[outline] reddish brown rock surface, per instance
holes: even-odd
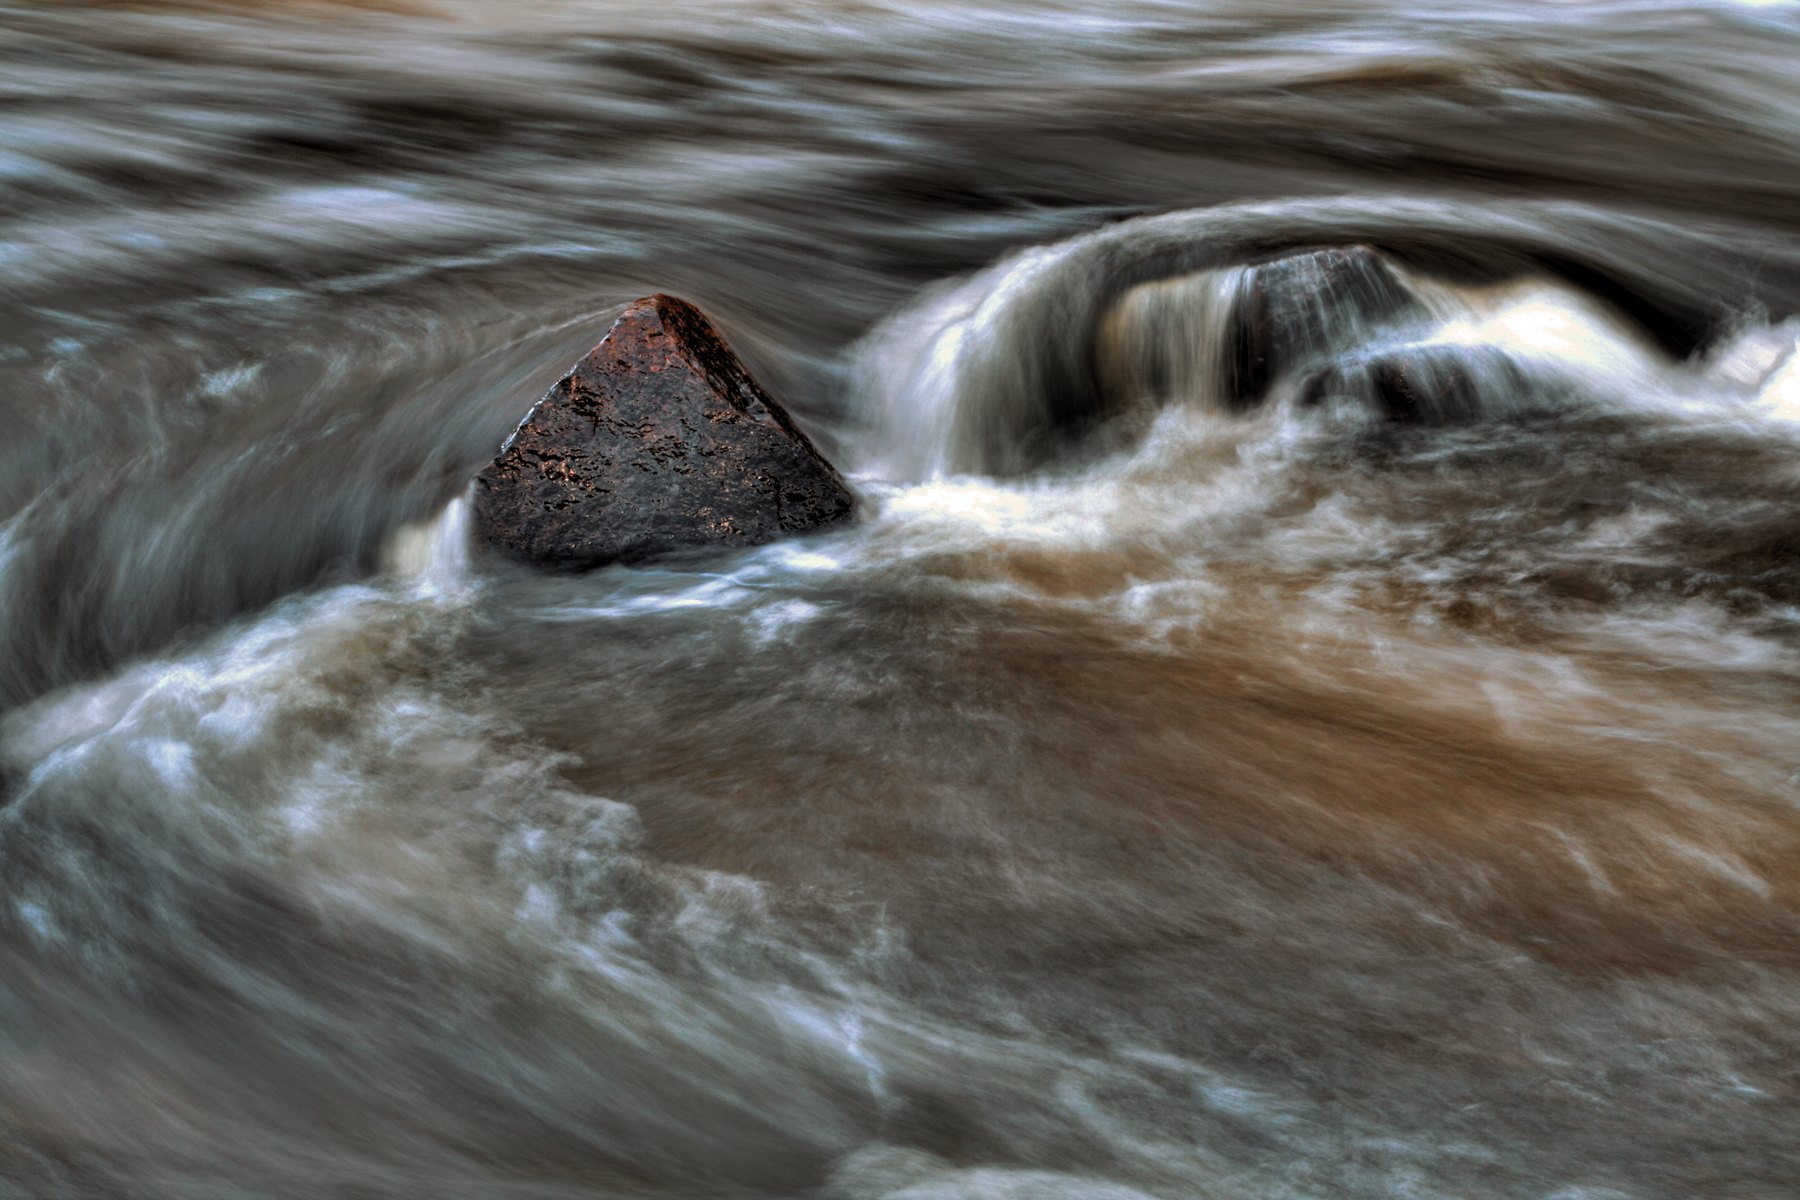
[[[474,507],[477,535],[510,557],[574,570],[688,549],[755,545],[848,519],[854,503],[846,484],[778,405],[760,389],[708,320],[690,304],[664,294],[634,302],[590,353],[530,411],[494,461],[476,476]]]

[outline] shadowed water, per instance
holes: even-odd
[[[821,1200],[1466,1197],[1759,1200],[1800,1192],[1800,114],[1793,5],[1509,4],[1470,14],[1390,6],[673,4],[0,6],[0,1185],[17,1197],[817,1197]],[[853,527],[733,554],[540,577],[471,550],[463,488],[519,418],[632,298],[655,290],[696,301],[859,490]],[[1282,307],[1283,254],[1339,246],[1378,281]]]

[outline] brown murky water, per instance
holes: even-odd
[[[832,1200],[1456,1197],[1769,1199],[1800,1196],[1800,98],[1800,12],[1788,4],[1509,4],[1472,14],[1360,4],[676,4],[0,6],[0,923],[0,1195],[27,1197],[816,1197]],[[461,489],[522,413],[630,298],[656,289],[702,304],[859,488],[855,527],[735,555],[540,578],[468,554]],[[1270,256],[1314,246],[1366,246],[1412,297],[1391,320],[1331,306],[1306,361],[1242,397],[1231,304]],[[1391,420],[1373,400],[1391,361],[1462,371],[1442,421]]]

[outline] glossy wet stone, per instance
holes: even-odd
[[[477,537],[509,557],[563,569],[581,569],[616,561],[631,562],[675,551],[755,545],[846,520],[854,511],[850,489],[775,401],[762,391],[703,314],[684,300],[657,294],[632,304],[595,348],[532,409],[493,462],[476,477],[474,512]]]
[[[1376,253],[1364,246],[1329,248],[1289,255],[1247,267],[1240,285],[1227,333],[1227,396],[1233,407],[1245,408],[1258,404],[1277,380],[1366,341],[1376,330],[1424,316],[1423,306]]]

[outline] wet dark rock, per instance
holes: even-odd
[[[1349,246],[1289,255],[1247,267],[1228,323],[1226,381],[1229,401],[1240,410],[1258,404],[1275,381],[1368,340],[1376,331],[1425,316],[1423,305],[1402,283],[1385,261],[1366,246]]]
[[[474,516],[478,536],[509,557],[571,570],[697,548],[750,546],[850,518],[854,502],[847,486],[782,409],[760,389],[708,320],[690,304],[664,294],[634,302],[595,348],[530,411],[494,461],[476,476]]]
[[[1301,404],[1317,404],[1333,397],[1350,397],[1395,421],[1418,424],[1452,424],[1546,408],[1553,400],[1544,386],[1527,375],[1508,354],[1492,346],[1459,346],[1438,344],[1409,346],[1358,361],[1331,366],[1309,379],[1301,391]]]

